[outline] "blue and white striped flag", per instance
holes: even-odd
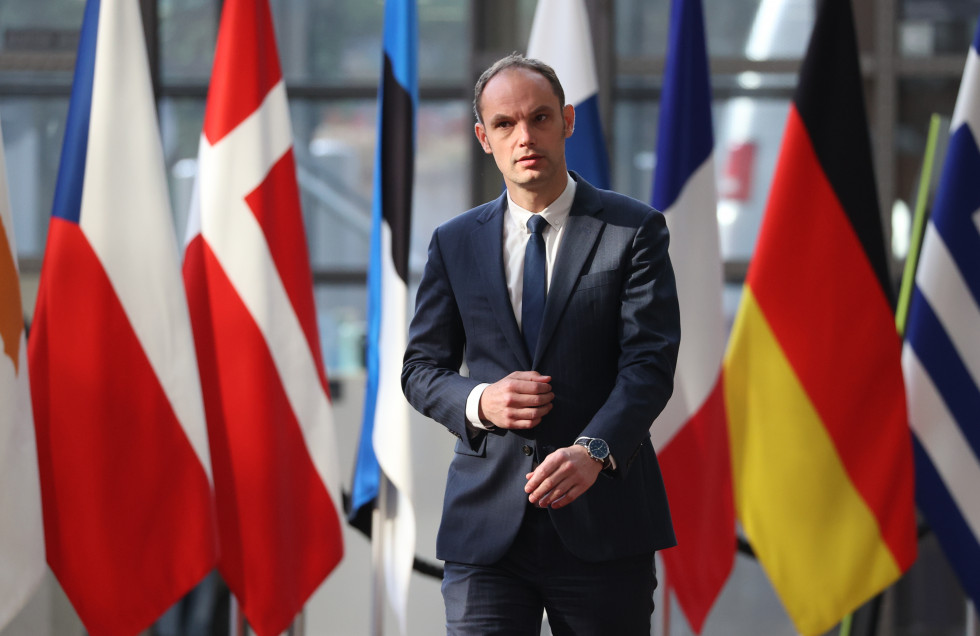
[[[607,150],[602,130],[598,106],[598,80],[588,17],[584,0],[539,0],[533,21],[526,57],[539,59],[554,68],[565,92],[566,103],[575,107],[575,126],[573,135],[566,140],[566,157],[568,169],[575,171],[596,187],[607,189],[611,186]]]
[[[407,596],[416,542],[415,517],[413,503],[412,451],[413,439],[409,432],[409,407],[400,386],[402,359],[407,344],[408,272],[415,145],[415,125],[418,102],[417,56],[418,36],[416,0],[387,0],[385,4],[382,75],[379,89],[378,139],[375,165],[368,297],[367,381],[363,424],[352,491],[351,522],[356,524],[357,515],[377,506],[383,513],[379,526],[372,529],[381,545],[388,594],[402,633],[406,633]],[[389,487],[380,487],[385,478]]]
[[[968,56],[952,120],[950,142],[931,218],[926,228],[910,306],[903,357],[910,422],[914,436],[917,503],[932,528],[963,587],[975,604],[980,603],[980,503],[975,491],[980,481],[980,179],[980,149],[977,136],[980,130],[980,32],[979,28]]]

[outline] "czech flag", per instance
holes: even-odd
[[[89,0],[85,10],[63,148],[29,349],[48,563],[90,633],[129,636],[145,628],[209,572],[216,561],[216,535],[208,449],[201,393],[186,300],[181,285],[178,254],[138,3],[127,0]]]

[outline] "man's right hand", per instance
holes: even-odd
[[[554,397],[550,384],[551,376],[544,376],[535,371],[517,371],[490,385],[485,389],[480,399],[479,412],[481,420],[492,423],[496,427],[507,429],[529,429],[538,425],[543,417],[553,408],[552,402]]]

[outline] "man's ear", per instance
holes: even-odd
[[[481,123],[477,122],[474,127],[475,135],[486,154],[492,154],[492,150],[487,138],[485,126]]]
[[[564,126],[565,130],[564,135],[566,139],[570,137],[574,131],[575,116],[574,107],[570,104],[566,104],[563,109],[562,114],[564,121]]]

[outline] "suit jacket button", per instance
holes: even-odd
[[[522,448],[523,453],[527,456],[531,456],[533,453],[533,449],[528,445],[523,445]]]

